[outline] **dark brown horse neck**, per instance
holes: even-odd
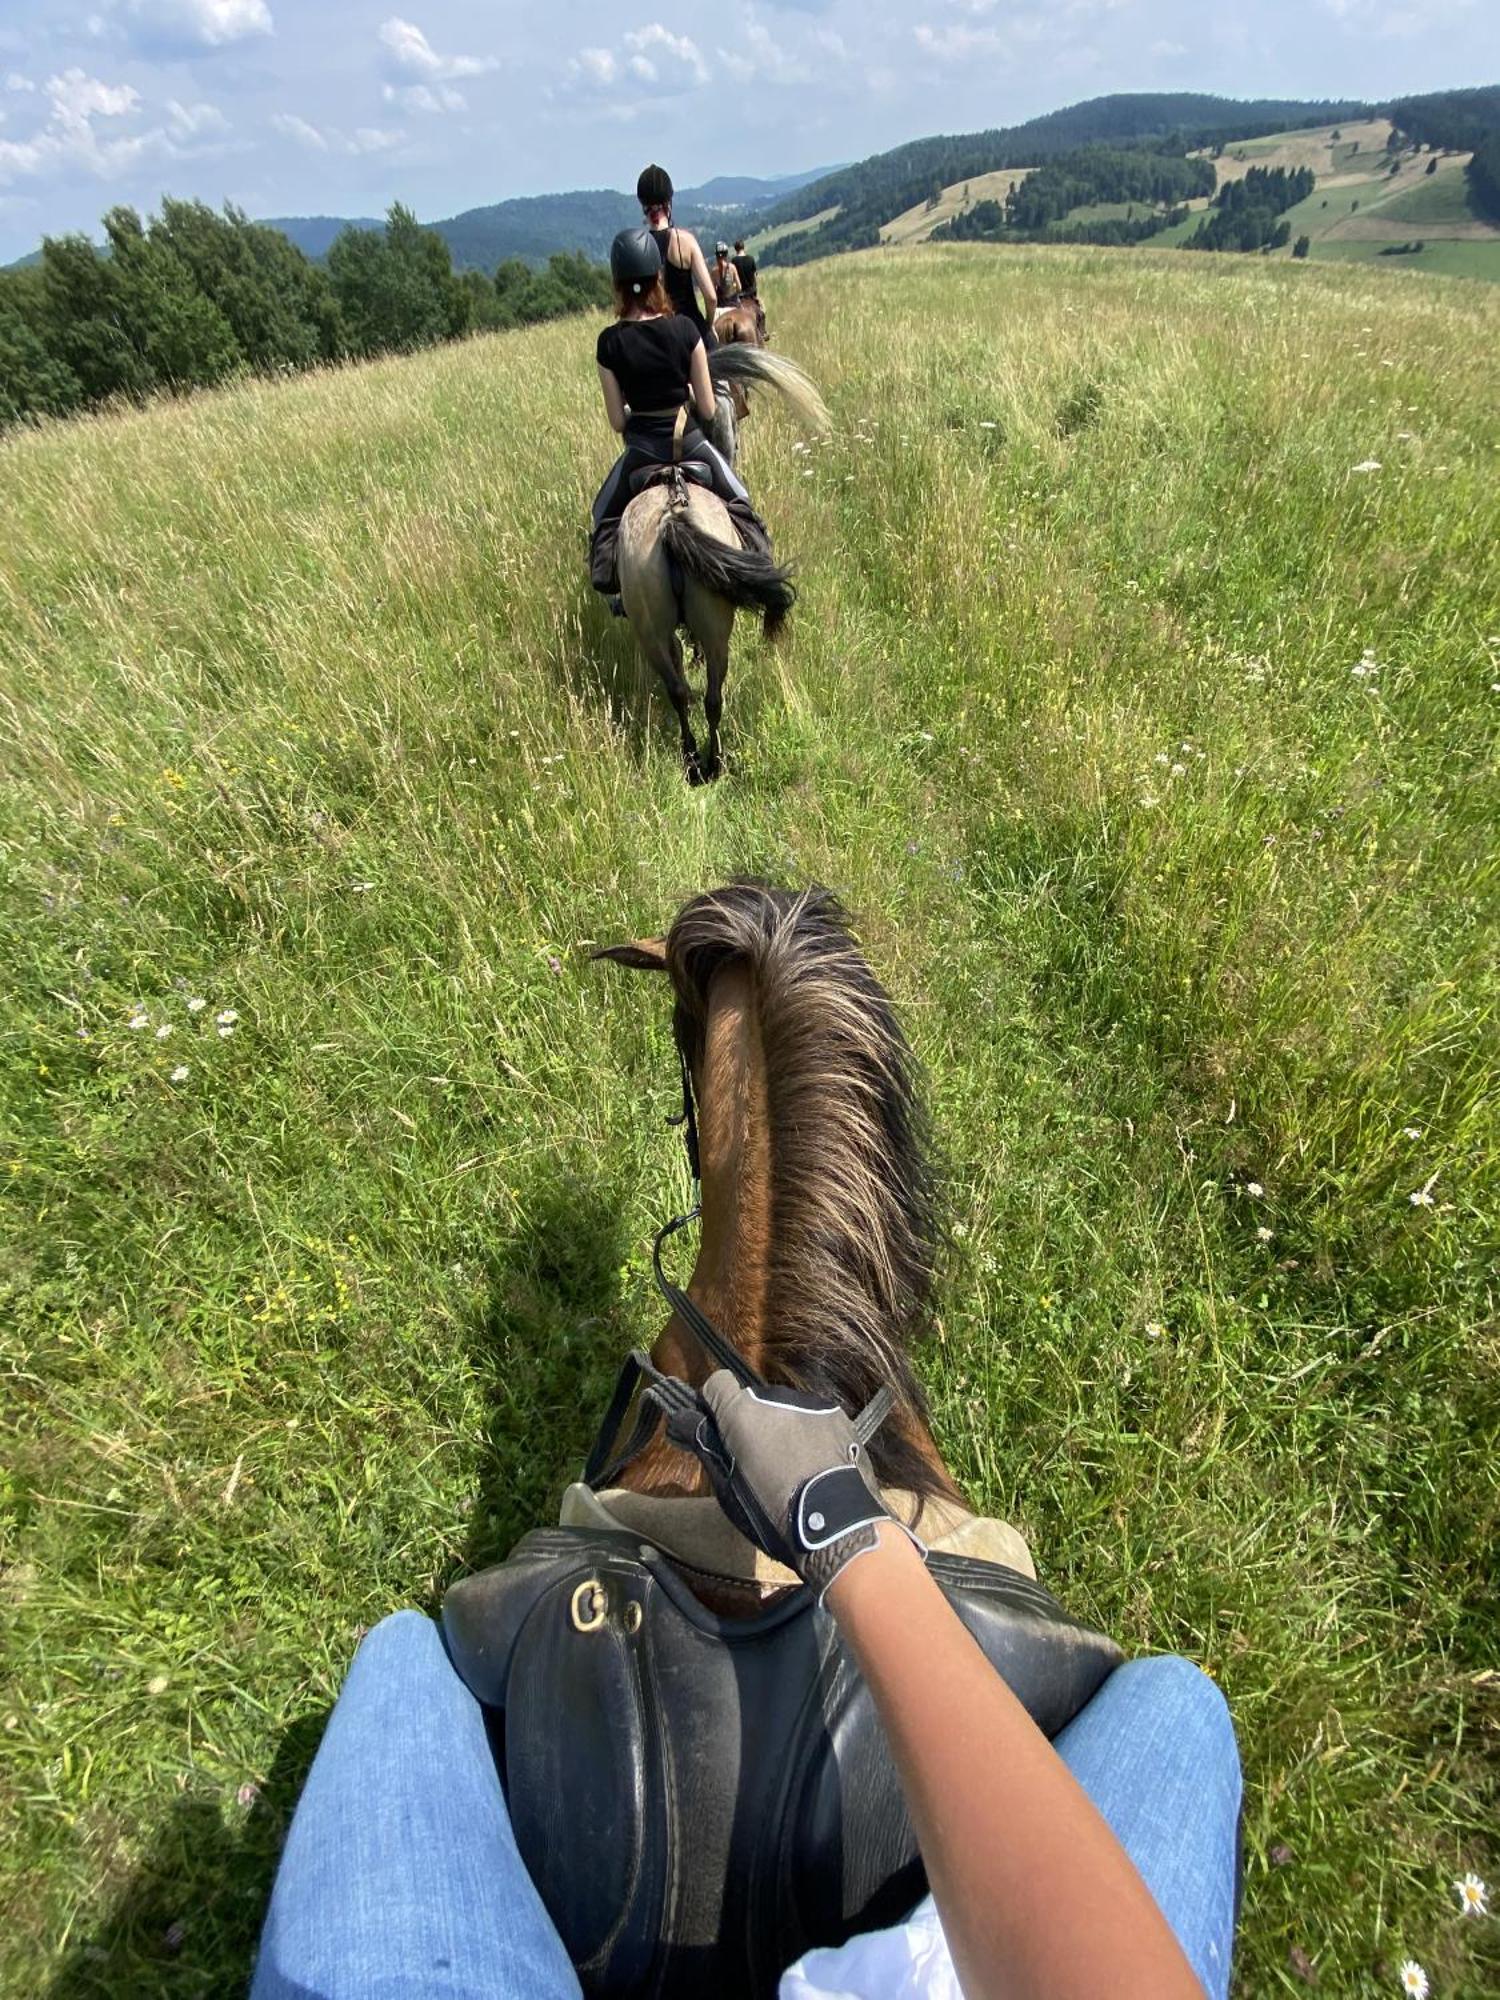
[[[689,903],[679,916],[661,956],[677,990],[676,1030],[697,1094],[702,1218],[700,1250],[687,1292],[765,1379],[829,1392],[853,1413],[885,1385],[897,1395],[896,1408],[871,1449],[883,1483],[959,1498],[928,1429],[925,1404],[906,1350],[925,1318],[932,1252],[930,1194],[910,1054],[885,996],[852,941],[838,903],[820,892],[797,898],[749,884]],[[660,1441],[637,1461],[626,1482],[642,1491],[696,1493],[704,1489],[696,1464]],[[713,1365],[674,1313],[652,1349],[656,1365],[698,1385]]]

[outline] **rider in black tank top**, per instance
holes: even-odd
[[[691,270],[674,264],[669,257],[669,247],[676,232],[671,226],[650,230],[662,257],[664,283],[675,313],[692,320],[710,348],[717,345],[717,341],[700,307]]]

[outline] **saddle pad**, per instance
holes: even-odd
[[[565,1488],[559,1510],[560,1527],[623,1529],[654,1546],[689,1571],[755,1583],[766,1590],[797,1587],[796,1572],[764,1553],[735,1529],[714,1497],[657,1497],[618,1487],[605,1487],[596,1492],[580,1480]],[[894,1517],[913,1528],[929,1551],[963,1555],[1008,1567],[1034,1580],[1035,1566],[1024,1536],[1008,1522],[975,1515],[953,1501],[929,1498],[922,1502],[901,1488],[883,1488],[881,1498]]]
[[[830,1617],[800,1588],[751,1618],[721,1619],[698,1603],[666,1557],[628,1532],[557,1528],[528,1533],[505,1563],[452,1586],[443,1602],[443,1628],[456,1670],[487,1708],[520,1853],[591,1997],[674,2000],[707,1994],[742,2000],[774,1995],[781,1971],[806,1949],[899,1920],[924,1892],[920,1858],[875,1709]],[[1110,1640],[1078,1624],[1035,1582],[999,1565],[934,1553],[930,1570],[983,1650],[1049,1737],[1082,1708],[1122,1656]]]

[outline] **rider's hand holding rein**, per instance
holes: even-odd
[[[1149,1890],[1097,1809],[972,1638],[925,1565],[920,1547],[884,1508],[852,1420],[826,1400],[779,1388],[744,1387],[722,1369],[702,1387],[726,1454],[703,1456],[721,1503],[735,1524],[820,1591],[877,1704],[963,1994],[971,2000],[1202,2000],[1203,1990]]]
[[[714,1416],[728,1459],[704,1458],[724,1510],[755,1543],[792,1568],[822,1596],[848,1563],[877,1546],[876,1523],[893,1519],[878,1494],[857,1429],[838,1404],[820,1396],[778,1386],[742,1387],[727,1370],[719,1370],[705,1382],[702,1394]]]

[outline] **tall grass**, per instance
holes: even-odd
[[[1217,1675],[1238,1718],[1249,1781],[1240,1991],[1384,1994],[1413,1955],[1444,1997],[1495,1991],[1494,1925],[1459,1918],[1451,1880],[1499,1870],[1497,1816],[1496,747],[1500,708],[1499,299],[1483,288],[1236,260],[982,249],[877,255],[773,277],[776,338],[826,387],[838,428],[818,445],[762,404],[747,430],[747,475],[803,585],[791,643],[773,655],[741,624],[727,695],[727,779],[689,792],[666,713],[583,579],[585,506],[609,456],[580,323],[77,425],[0,444],[3,709],[5,1364],[0,1836],[6,1995],[222,1995],[244,1977],[284,1821],[361,1626],[507,1550],[577,1464],[621,1351],[655,1324],[643,1245],[684,1188],[664,1006],[575,948],[662,926],[683,895],[744,870],[842,891],[925,1059],[950,1177],[942,1336],[923,1360],[942,1445],[977,1505],[1023,1524],[1048,1583],[1133,1648],[1182,1648]]]

